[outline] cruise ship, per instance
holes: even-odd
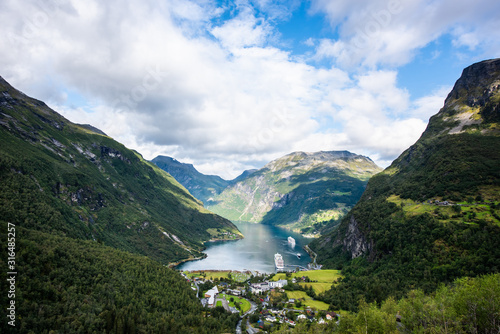
[[[274,256],[275,264],[276,268],[279,269],[284,269],[284,261],[282,255],[278,253],[277,252]]]
[[[288,239],[288,243],[292,248],[295,247],[295,239],[293,237],[289,236]]]

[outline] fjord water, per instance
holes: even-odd
[[[186,270],[248,270],[271,273],[276,271],[274,263],[274,254],[278,253],[282,254],[287,270],[293,269],[297,266],[307,267],[307,265],[311,260],[308,254],[303,248],[310,240],[303,237],[299,234],[280,228],[272,226],[252,223],[236,223],[237,227],[243,234],[245,238],[237,241],[219,241],[206,243],[207,249],[203,252],[208,255],[205,259],[183,263],[176,268]],[[289,245],[287,240],[290,235],[295,239],[296,243],[294,249]],[[301,255],[300,260],[297,256],[298,252]]]

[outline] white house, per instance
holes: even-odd
[[[272,288],[283,288],[288,283],[287,280],[282,279],[274,282],[269,282],[269,287]]]
[[[219,292],[216,285],[214,287],[205,293],[205,298],[208,298],[208,305],[209,307],[213,307],[215,303],[215,300],[216,296]]]

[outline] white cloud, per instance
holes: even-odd
[[[227,21],[221,26],[214,27],[210,32],[229,50],[239,49],[243,47],[258,46],[264,45],[267,40],[267,38],[271,33],[271,28],[264,19],[256,18],[253,11],[249,6],[244,6],[238,16]]]
[[[338,63],[353,64],[360,61],[373,67],[368,71],[349,71],[336,67],[319,69],[272,44],[278,34],[274,21],[288,17],[287,7],[295,8],[300,3],[258,1],[259,12],[247,1],[238,1],[223,8],[210,1],[189,1],[169,0],[158,5],[156,1],[105,1],[52,0],[43,8],[37,0],[0,3],[0,20],[6,32],[0,36],[0,49],[4,51],[0,60],[1,75],[27,94],[46,101],[72,121],[92,124],[150,159],[159,154],[170,155],[182,161],[191,162],[202,171],[230,178],[237,176],[243,169],[263,166],[265,162],[296,150],[349,150],[370,156],[382,164],[388,163],[418,138],[435,106],[442,103],[442,90],[412,103],[408,92],[398,86],[396,69],[381,69],[374,65],[380,62],[399,64],[407,61],[415,48],[424,45],[456,21],[451,14],[440,23],[434,22],[437,13],[443,14],[441,6],[434,2],[412,14],[408,8],[417,8],[418,0],[408,1],[400,12],[381,1],[365,2],[337,1],[334,6],[328,1],[313,1],[315,10],[328,12],[333,26],[341,23],[340,40],[308,40],[308,45],[318,45],[317,59],[335,57]],[[373,31],[378,37],[367,41],[370,52],[353,52],[352,45],[358,36],[359,27],[368,31],[370,19],[382,27]],[[471,36],[455,42],[479,48],[484,41],[474,42],[481,31],[464,28]],[[379,10],[391,10],[393,16],[384,18]],[[416,24],[423,17],[431,22]]]
[[[451,34],[455,40],[455,44],[473,49],[479,46],[486,55],[498,54],[499,22],[497,14],[500,10],[500,2],[492,0],[480,0],[473,2],[466,0],[455,1],[449,0],[368,0],[356,1],[338,0],[334,1],[326,0],[312,0],[312,11],[325,13],[328,17],[332,26],[338,29],[340,36],[338,40],[323,40],[317,50],[316,58],[333,58],[336,64],[349,68],[360,64],[374,68],[381,65],[399,66],[408,63],[413,57],[416,51],[441,36]],[[491,38],[492,33],[495,37]]]

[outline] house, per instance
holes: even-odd
[[[297,316],[297,320],[307,319],[307,317],[303,314],[301,314]]]
[[[270,289],[269,284],[268,282],[265,282],[261,283],[257,283],[251,284],[250,288],[252,293],[255,293],[253,294],[264,292],[269,290]]]
[[[268,283],[270,288],[282,288],[288,284],[287,280],[282,279],[274,282],[270,282]]]
[[[276,322],[276,317],[272,316],[266,316],[265,319],[270,322]]]
[[[209,290],[205,293],[205,297],[208,298],[211,296],[214,296],[219,293],[217,286],[214,286],[213,288]]]
[[[219,292],[216,285],[214,287],[205,293],[205,298],[208,298],[208,304],[207,302],[208,307],[214,307],[216,297]]]
[[[231,289],[228,289],[227,291],[228,293],[233,295],[236,296],[240,296],[242,295],[242,291],[241,290],[233,289],[235,290]]]
[[[327,312],[326,317],[327,320],[334,320],[337,316],[338,315],[334,312]]]

